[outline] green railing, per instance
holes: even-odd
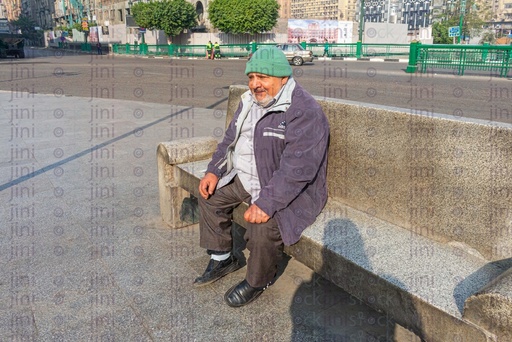
[[[86,52],[90,52],[92,51],[91,44],[89,43],[81,43],[81,46],[80,47],[81,51]]]
[[[147,55],[149,50],[149,49],[148,45],[144,44],[137,44],[133,45],[127,44],[114,44],[113,43],[112,48],[113,53],[117,54],[130,55]],[[164,46],[167,48],[167,45]]]
[[[169,56],[178,57],[206,57],[206,47],[203,45],[176,45],[170,44],[169,46],[168,44],[169,50]]]
[[[406,58],[409,52],[409,44],[363,44],[353,43],[351,44],[329,44],[328,47],[327,57],[379,57],[390,58],[400,56]],[[183,57],[206,58],[206,45],[177,45],[173,44],[167,45],[152,45],[142,44],[138,45],[120,44],[113,44],[113,53],[120,54]],[[258,44],[254,43],[248,44],[232,44],[220,45],[220,58],[243,58],[248,57],[250,53],[256,51],[259,47],[269,45],[275,45],[275,43]],[[324,44],[302,43],[302,46],[313,51],[314,56],[319,57],[324,55]],[[358,44],[360,48],[358,51]]]
[[[224,58],[240,58],[240,57],[244,58],[248,56],[252,51],[252,49],[251,44],[230,44],[228,45],[221,45],[219,51],[220,49],[220,56]]]
[[[506,77],[511,67],[512,60],[512,46],[481,45],[424,45],[419,42],[413,42],[409,44],[364,44],[360,43],[342,44],[327,44],[327,57],[347,57],[362,58],[375,57],[392,58],[400,57],[409,58],[408,73],[419,71],[423,73],[430,69],[441,68],[454,70],[458,75],[463,75],[465,70],[474,70],[497,71],[501,77]],[[180,57],[206,58],[206,45],[147,45],[113,44],[112,49],[115,54],[142,55]],[[259,47],[266,45],[275,45],[274,43],[264,44],[249,43],[251,44],[232,44],[220,45],[220,58],[246,58]],[[316,57],[323,56],[325,51],[325,45],[321,43],[301,43],[306,49],[310,49]]]
[[[207,49],[205,45],[178,45],[174,44],[164,45],[154,45],[142,44],[138,45],[122,44],[113,44],[112,48],[114,53],[118,54],[135,55],[165,56],[176,57],[206,58]],[[256,49],[256,44],[238,44],[220,45],[220,58],[243,58],[248,57],[251,52]]]
[[[424,45],[418,42],[415,42],[410,45],[409,63],[406,72],[413,73],[417,71],[424,73],[429,69],[451,69],[455,73],[459,75],[464,75],[465,70],[480,70],[499,73],[499,77],[507,77],[512,64],[512,46],[484,45]]]
[[[327,44],[327,46],[323,43],[311,43],[307,44],[302,44],[305,48],[313,51],[313,55],[316,57],[324,56],[326,49],[327,51],[326,57],[345,57],[362,58],[377,57],[390,58],[404,56],[402,57],[407,58],[409,51],[409,44],[369,44],[347,43],[342,44],[332,43]],[[358,45],[360,45],[360,50],[358,50]]]

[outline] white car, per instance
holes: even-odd
[[[296,66],[300,66],[305,62],[313,62],[313,51],[304,49],[300,44],[288,43],[283,44],[279,44],[275,46],[282,50],[285,54],[287,58],[290,63]]]

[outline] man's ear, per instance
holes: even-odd
[[[281,85],[284,86],[287,82],[289,78],[290,77],[283,77],[281,81]]]

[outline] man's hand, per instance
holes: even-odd
[[[244,218],[247,222],[256,224],[265,223],[271,218],[262,210],[256,205],[252,204],[246,211],[244,214]]]
[[[207,173],[201,180],[199,186],[199,192],[201,196],[205,199],[209,199],[207,198],[214,193],[217,184],[219,179],[218,178],[215,174],[211,173]]]

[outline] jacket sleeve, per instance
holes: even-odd
[[[285,147],[281,156],[278,169],[274,173],[268,184],[261,189],[260,196],[254,203],[271,217],[277,212],[285,208],[315,180],[322,166],[324,171],[327,160],[327,152],[329,136],[329,127],[327,119],[320,106],[312,97],[308,97],[299,107],[291,105],[287,112],[287,125],[285,133]]]
[[[232,120],[229,125],[225,132],[223,140],[218,144],[216,150],[213,155],[212,159],[208,165],[206,172],[212,173],[216,175],[220,178],[223,176],[227,169],[226,160],[227,162],[227,148],[234,140],[236,132],[236,121],[241,111],[242,107],[242,103],[240,103],[238,108],[235,113]]]

